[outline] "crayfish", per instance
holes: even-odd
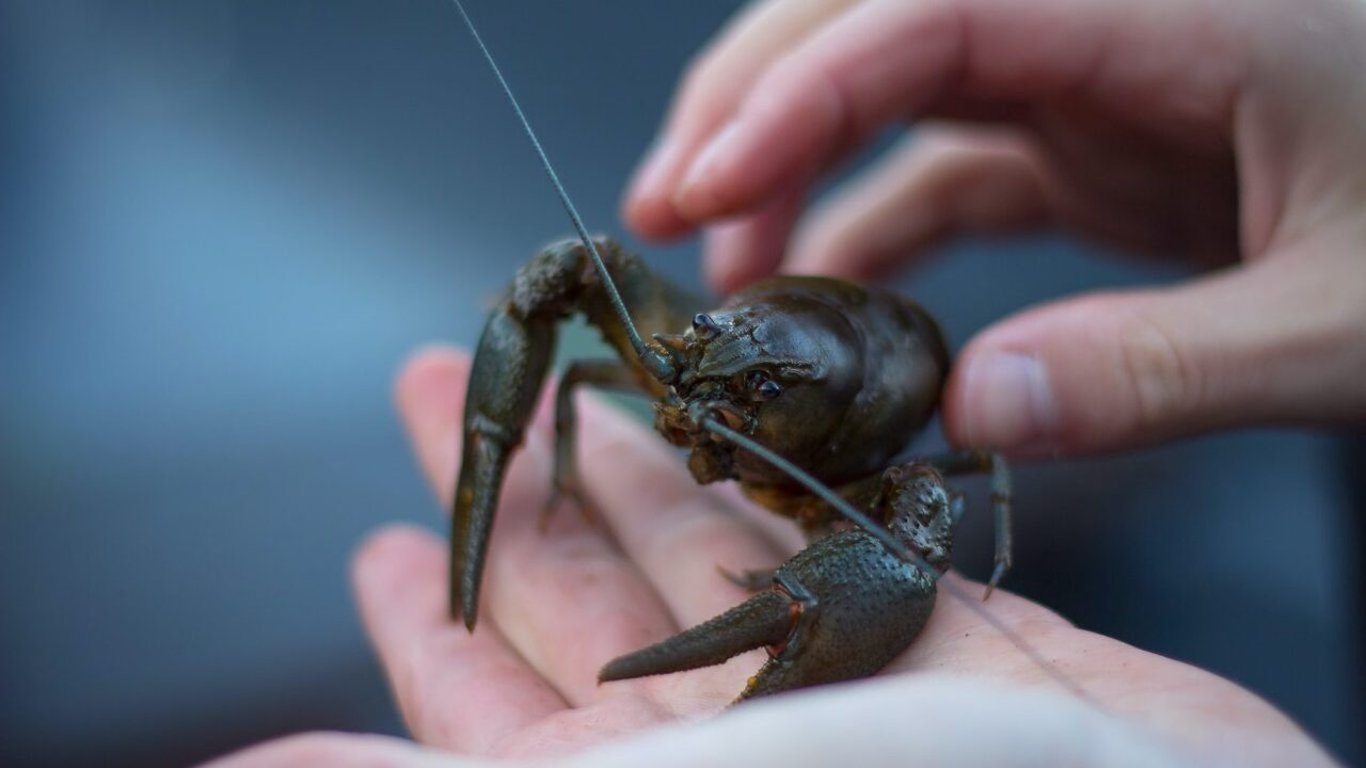
[[[463,424],[464,452],[454,501],[451,564],[451,612],[474,631],[484,558],[508,460],[520,444],[553,356],[559,322],[577,313],[600,331],[621,360],[574,362],[560,378],[556,399],[555,491],[578,498],[573,446],[575,417],[572,394],[579,385],[633,391],[654,398],[655,427],[670,443],[688,450],[688,467],[699,484],[735,479],[750,500],[800,523],[811,544],[772,572],[737,577],[755,592],[746,602],[694,628],[608,663],[599,674],[603,682],[715,665],[748,650],[766,646],[771,657],[741,693],[739,699],[875,674],[908,646],[926,623],[934,604],[938,577],[948,564],[952,529],[962,512],[961,498],[944,487],[943,474],[990,471],[997,534],[995,560],[987,595],[1010,567],[1009,471],[996,455],[967,449],[915,461],[896,461],[908,441],[934,415],[951,361],[941,331],[928,312],[907,298],[832,278],[783,276],[763,280],[731,296],[717,308],[652,274],[641,260],[609,239],[588,237],[529,126],[524,123],[580,235],[544,249],[518,272],[509,291],[487,319],[473,361]],[[501,75],[471,24],[470,28],[501,82]]]

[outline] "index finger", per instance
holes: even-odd
[[[704,143],[675,161],[676,171],[647,178],[632,191],[633,199],[667,199],[678,219],[697,225],[753,211],[776,197],[812,182],[820,171],[891,122],[934,113],[940,106],[956,110],[966,103],[1007,105],[1069,99],[1108,110],[1121,119],[1153,125],[1222,120],[1236,81],[1237,57],[1220,57],[1217,72],[1200,62],[1226,42],[1211,13],[1197,3],[1129,3],[1101,0],[869,0],[838,16],[768,66]]]
[[[685,169],[685,164],[731,115],[754,84],[774,60],[786,53],[822,24],[844,10],[854,0],[763,0],[753,3],[728,23],[724,31],[693,60],[681,82],[661,136],[638,170],[623,203],[623,217],[642,235],[661,238],[685,234],[693,225],[679,218],[666,191]]]

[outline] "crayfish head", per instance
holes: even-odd
[[[861,390],[864,376],[860,354],[863,347],[856,331],[841,314],[820,301],[789,294],[776,300],[748,303],[698,315],[684,334],[655,336],[655,343],[667,350],[679,366],[673,388],[679,399],[656,405],[656,426],[673,444],[691,448],[689,465],[695,478],[702,483],[734,478],[769,485],[789,485],[792,481],[784,473],[705,430],[702,425],[710,417],[752,437],[810,471],[829,462],[830,440]]]

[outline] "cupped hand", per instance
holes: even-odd
[[[664,238],[708,226],[707,268],[715,285],[728,290],[778,268],[875,279],[953,235],[1059,226],[1131,251],[1231,268],[1168,288],[1077,297],[1027,311],[982,332],[964,350],[946,390],[945,425],[954,442],[1022,454],[1095,452],[1241,423],[1366,421],[1366,82],[1366,5],[1352,0],[1253,0],[1232,4],[1201,0],[813,0],[752,3],[696,60],[685,76],[661,135],[626,196],[623,215],[641,235]],[[891,124],[935,119],[867,177],[800,223],[805,195],[823,173]]]
[[[540,513],[549,488],[552,431],[545,403],[509,473],[490,548],[480,623],[472,635],[447,615],[447,556],[443,540],[411,527],[393,527],[374,536],[358,554],[353,574],[363,617],[416,746],[392,739],[321,734],[296,737],[230,756],[218,768],[272,765],[467,765],[481,758],[533,758],[568,766],[885,765],[1001,765],[1048,764],[1145,765],[1221,760],[1241,764],[1312,765],[1328,759],[1296,726],[1257,697],[1211,674],[1073,627],[1051,611],[1005,591],[997,591],[984,606],[1086,693],[1084,699],[1066,691],[968,607],[942,593],[926,630],[878,679],[783,695],[722,711],[762,662],[762,651],[743,655],[719,667],[599,686],[595,674],[605,662],[719,613],[747,596],[716,571],[774,566],[800,546],[790,524],[750,508],[724,488],[697,486],[665,442],[606,406],[585,397],[581,411],[581,461],[592,517],[562,507],[541,531]],[[461,352],[438,348],[416,355],[399,378],[397,401],[420,464],[443,503],[453,492],[468,360]],[[975,596],[981,586],[958,580]]]

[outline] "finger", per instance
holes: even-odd
[[[748,598],[748,593],[717,574],[717,565],[730,570],[773,568],[790,554],[729,504],[697,484],[678,455],[662,441],[608,406],[591,398],[584,398],[582,410],[586,426],[581,449],[585,460],[582,465],[591,495],[622,547],[656,587],[680,626],[692,626]]]
[[[467,355],[449,347],[433,346],[416,351],[401,368],[394,387],[396,408],[412,444],[415,456],[428,482],[443,505],[453,497],[456,472],[460,455],[460,441],[463,407],[469,374],[469,359]]]
[[[1203,120],[1226,120],[1225,106],[1233,95],[1237,71],[1211,70],[1208,78],[1190,78],[1190,70],[1204,59],[1197,37],[1205,46],[1222,43],[1209,19],[1198,19],[1200,34],[1174,41],[1172,33],[1204,11],[1197,6],[1169,2],[1134,4],[1071,0],[1020,3],[1009,0],[956,0],[949,2],[868,0],[835,19],[776,62],[751,87],[728,121],[690,158],[672,199],[679,218],[698,223],[753,210],[891,122],[931,112],[940,98],[1026,102],[1069,94],[1135,119],[1186,125]],[[1150,53],[1156,46],[1173,53],[1156,63]]]
[[[376,647],[404,719],[415,738],[429,745],[486,755],[503,738],[564,709],[566,705],[552,687],[510,649],[494,626],[482,626],[472,634],[450,619],[446,609],[446,557],[444,545],[429,534],[409,527],[396,526],[373,535],[358,553],[352,572],[365,626]]]
[[[764,0],[753,3],[730,23],[713,44],[709,45],[687,69],[660,138],[635,174],[623,202],[623,218],[642,236],[661,238],[679,235],[693,229],[691,224],[679,218],[670,199],[675,185],[685,168],[683,164],[734,110],[750,87],[774,59],[784,54],[827,20],[843,11],[854,0],[805,0],[796,3],[783,0]]]
[[[921,129],[901,143],[890,158],[809,216],[800,229],[783,271],[800,274],[831,274],[863,280],[877,279],[916,259],[941,242],[959,235],[1007,233],[1042,226],[1051,218],[1045,177],[1037,158],[1019,137],[1005,130]]]
[[[793,226],[801,212],[805,197],[802,190],[798,189],[778,198],[757,214],[711,227],[706,232],[704,263],[707,279],[716,290],[722,293],[729,293],[774,271],[783,260]]]
[[[599,688],[595,674],[603,663],[674,629],[674,624],[651,588],[602,531],[572,512],[555,516],[548,531],[540,529],[540,512],[549,491],[548,400],[543,400],[522,447],[509,466],[489,550],[484,599],[488,615],[513,649],[575,706],[601,697],[630,692],[629,687]],[[457,456],[449,446],[457,443],[468,365],[467,356],[452,350],[433,350],[419,354],[400,377],[398,400],[421,463],[446,500],[451,496]]]
[[[205,764],[202,768],[292,768],[296,766],[322,765],[340,768],[369,768],[380,765],[396,768],[453,768],[486,764],[434,753],[402,740],[385,736],[338,733],[308,733],[279,739],[245,749]]]
[[[946,387],[945,418],[949,438],[960,444],[995,448],[1017,454],[1085,453],[1143,444],[1220,427],[1275,422],[1319,423],[1366,418],[1366,344],[1359,332],[1366,324],[1366,276],[1361,265],[1348,248],[1319,240],[1297,255],[1273,255],[1254,264],[1167,289],[1096,295],[1055,303],[1006,320],[976,337],[962,354]]]
[[[475,752],[487,752],[500,738],[565,707],[565,703],[540,676],[520,659],[492,625],[470,635],[449,619],[443,599],[448,586],[445,559],[431,538],[401,529],[373,537],[356,558],[354,576],[364,621],[375,645],[410,730],[423,742]],[[416,352],[402,368],[395,387],[395,399],[421,468],[444,505],[451,498],[459,454],[460,428],[470,362],[466,355],[448,347],[430,347]]]
[[[564,765],[609,768],[647,764],[661,768],[701,765],[745,767],[755,765],[947,765],[972,766],[1077,765],[1123,765],[1177,766],[1190,764],[1188,759],[1174,759],[1170,746],[1156,737],[1078,699],[1051,691],[1008,686],[981,679],[923,675],[821,688],[746,704],[723,716],[684,728],[659,729],[627,742],[607,746],[571,757]]]
[[[965,676],[1008,683],[1015,688],[1032,687],[1049,694],[1071,692],[1067,699],[1140,724],[1174,744],[1218,743],[1227,757],[1228,733],[1213,736],[1215,729],[1238,724],[1248,732],[1238,737],[1249,755],[1266,755],[1276,736],[1254,744],[1247,740],[1297,733],[1297,726],[1258,697],[1209,672],[1129,646],[1119,640],[1079,629],[1045,607],[1010,593],[997,590],[989,601],[942,601],[946,586],[957,585],[971,594],[980,594],[981,585],[949,574],[939,581],[941,599],[920,637],[890,668],[921,673],[900,678],[913,686],[926,678],[924,672]],[[1310,741],[1292,754],[1283,754],[1290,764],[1318,761]],[[979,611],[989,611],[993,621],[986,622]]]
[[[599,686],[596,673],[607,662],[677,628],[651,585],[611,540],[609,531],[570,505],[562,505],[543,527],[541,515],[548,492],[551,453],[543,430],[537,430],[524,446],[505,483],[506,502],[500,506],[498,525],[490,550],[487,599],[490,614],[519,653],[547,677],[574,707],[614,697],[635,695],[635,686]],[[591,430],[580,429],[581,438]]]
[[[744,601],[750,594],[723,577],[717,567],[733,571],[774,568],[789,554],[765,534],[762,526],[752,522],[748,515],[697,484],[678,455],[660,439],[593,398],[584,398],[580,411],[584,422],[581,465],[590,500],[623,549],[653,586],[674,619],[672,626],[640,641],[631,651],[664,639],[683,627],[694,626]],[[671,712],[685,715],[711,711],[732,700],[763,660],[752,654],[742,654],[729,663],[681,674],[625,681]],[[624,685],[614,681],[602,687],[607,690]]]

